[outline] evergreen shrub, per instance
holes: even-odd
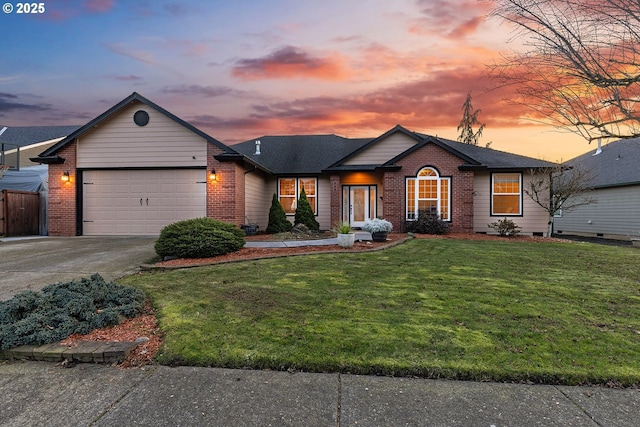
[[[59,341],[75,333],[86,334],[97,328],[119,324],[122,318],[134,317],[143,312],[145,295],[141,290],[111,282],[107,283],[98,273],[90,277],[69,282],[47,285],[41,292],[25,291],[6,301],[0,301],[0,349],[4,350],[22,345],[40,345]]]
[[[270,234],[281,233],[290,231],[292,228],[292,223],[287,219],[286,214],[275,192],[273,195],[272,202],[269,213],[269,220],[266,232]]]
[[[179,221],[168,225],[161,230],[160,235],[154,246],[157,254],[162,257],[193,258],[203,258],[221,255],[241,249],[245,245],[244,232],[233,224],[205,217]]]
[[[307,198],[304,188],[303,187],[300,196],[298,200],[297,207],[295,212],[295,216],[294,225],[302,224],[308,227],[310,230],[317,231],[319,230],[319,224],[316,219],[312,209]]]
[[[441,219],[437,214],[435,214],[428,210],[420,210],[418,213],[418,218],[414,221],[406,221],[406,231],[423,234],[441,235],[449,233],[449,224]]]

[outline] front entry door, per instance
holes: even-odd
[[[371,219],[370,214],[371,210],[369,188],[368,186],[350,186],[350,222],[353,227],[362,227],[367,219]]]

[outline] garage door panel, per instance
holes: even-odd
[[[163,226],[179,220],[206,216],[206,171],[201,170],[107,170],[85,171],[83,177],[83,235],[157,235]]]

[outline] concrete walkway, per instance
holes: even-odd
[[[471,427],[533,426],[626,427],[637,426],[640,412],[640,391],[629,389],[620,390],[595,387],[576,387],[446,381],[333,374],[317,374],[188,367],[173,368],[161,366],[125,370],[105,365],[81,364],[68,368],[46,362],[0,362],[0,394],[2,398],[0,425],[7,427],[46,425],[51,426],[319,426],[467,426]]]
[[[316,246],[320,246],[337,245],[337,238],[325,238],[327,239],[307,240],[294,240],[272,241],[247,241],[244,246],[247,248],[276,248],[293,247]],[[370,233],[362,231],[355,231],[355,241],[371,241],[372,237]]]

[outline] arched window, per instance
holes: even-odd
[[[450,221],[451,196],[451,178],[447,177],[441,177],[436,169],[431,167],[424,167],[417,173],[416,177],[410,177],[406,178],[406,220],[416,220],[420,211],[427,211],[438,216],[443,220]]]

